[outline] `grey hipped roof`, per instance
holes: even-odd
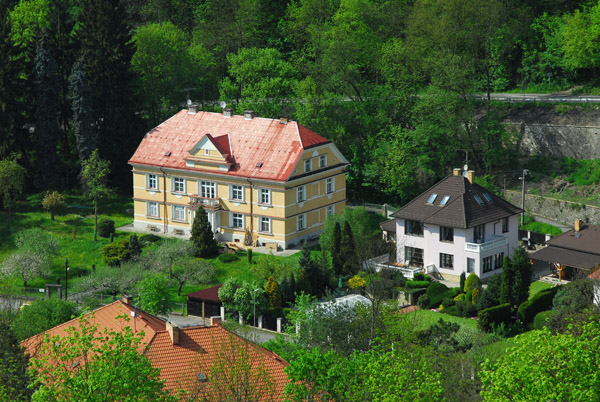
[[[551,239],[546,242],[547,247],[531,254],[531,258],[538,260],[570,266],[578,268],[590,269],[600,265],[600,226],[584,223],[578,232],[572,229],[558,236]]]
[[[459,228],[468,228],[521,213],[522,209],[515,206],[475,183],[470,183],[467,178],[450,174],[442,180],[421,194],[392,215],[396,218],[413,220],[443,226]],[[445,195],[450,197],[446,205],[442,207],[440,204]],[[432,194],[438,194],[433,203],[426,203]],[[482,202],[481,206],[474,197],[479,197]],[[488,194],[491,202],[483,195]]]

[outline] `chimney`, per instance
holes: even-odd
[[[227,118],[228,118],[232,117],[233,113],[231,112],[233,112],[231,108],[224,108],[223,111],[223,116]]]
[[[467,177],[468,181],[472,184],[474,184],[475,175],[475,171],[473,170],[468,170],[467,173]]]
[[[247,120],[252,120],[254,116],[254,111],[252,110],[245,110],[244,113],[244,119]]]
[[[178,345],[179,343],[179,328],[176,324],[172,323],[168,320],[166,323],[166,329],[168,332],[171,339],[173,345]]]
[[[222,321],[221,316],[211,316],[210,319],[210,325],[221,325]]]
[[[583,221],[579,219],[576,219],[575,221],[574,230],[575,232],[579,232],[582,228],[583,224]]]
[[[127,305],[133,306],[133,297],[129,295],[125,294],[122,294],[121,298],[121,302]]]
[[[454,168],[453,171],[453,176],[459,176],[461,175],[461,171],[463,171],[459,168]]]
[[[198,111],[198,107],[199,107],[197,103],[191,103],[188,108],[188,113],[191,114],[196,114]]]
[[[289,121],[289,116],[285,115],[282,115],[280,118],[280,124],[287,124]]]

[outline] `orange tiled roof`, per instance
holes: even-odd
[[[100,330],[106,328],[119,332],[125,324],[138,332],[144,330],[144,336],[140,345],[140,352],[144,352],[151,362],[153,366],[160,369],[160,377],[165,383],[166,388],[175,392],[182,389],[193,393],[198,386],[197,375],[203,371],[209,378],[205,386],[214,386],[210,381],[210,370],[214,362],[223,357],[230,359],[231,350],[244,350],[255,368],[263,366],[272,382],[274,395],[282,396],[284,388],[288,381],[284,369],[288,364],[277,355],[245,340],[217,325],[185,328],[179,328],[179,344],[173,344],[165,321],[142,311],[136,309],[135,323],[131,314],[133,307],[119,300],[95,310],[93,319],[90,324],[100,324]],[[77,325],[77,319],[74,319],[44,332],[50,336],[65,336],[67,328]],[[30,355],[35,353],[44,333],[25,340],[22,344]],[[130,317],[128,323],[115,317],[126,315]]]
[[[222,154],[229,154],[229,147],[234,163],[228,172],[218,172],[227,175],[278,181],[284,181],[289,178],[303,150],[319,145],[330,143],[330,141],[293,121],[283,124],[278,120],[256,117],[247,120],[242,116],[225,117],[218,113],[200,112],[192,114],[186,110],[182,110],[146,134],[129,163],[180,169],[194,171],[202,171],[202,169],[186,167],[185,159],[189,156],[189,152],[205,135],[210,134],[210,139]],[[256,166],[262,162],[261,168]]]

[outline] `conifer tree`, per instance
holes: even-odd
[[[322,291],[325,285],[319,264],[311,257],[309,249],[305,241],[302,249],[301,254],[299,261],[299,267],[303,269],[305,273],[307,278],[310,283],[313,294],[318,297],[322,295]]]
[[[340,222],[336,222],[334,228],[333,236],[332,241],[331,248],[332,262],[334,273],[338,276],[343,274],[343,259],[341,255],[341,242],[342,238]]]
[[[279,289],[275,280],[273,276],[270,276],[267,283],[265,287],[265,291],[270,308],[277,311],[281,309],[282,305],[281,295]]]
[[[515,274],[513,269],[513,265],[509,258],[505,257],[503,262],[502,269],[502,277],[500,295],[500,304],[508,303],[512,306],[515,305],[515,300],[512,293],[513,287],[513,283],[515,279]]]
[[[73,67],[69,82],[71,94],[70,98],[73,115],[72,120],[72,125],[76,140],[79,157],[82,161],[90,157],[96,147],[95,134],[93,126],[94,122],[91,94],[84,62],[81,56],[76,62]]]
[[[352,231],[350,224],[345,220],[340,247],[340,253],[343,263],[343,267],[342,272],[344,276],[349,276],[355,274],[358,270],[358,258],[356,248]]]
[[[200,206],[197,211],[192,226],[191,235],[190,239],[195,246],[200,257],[205,258],[215,257],[218,253],[218,246],[213,233],[212,228],[208,220],[208,217],[206,212],[202,206]]]
[[[308,295],[312,294],[312,290],[311,285],[306,272],[303,268],[299,268],[296,275],[297,279],[296,284],[296,293],[301,294],[299,293],[304,292],[304,294]]]
[[[512,293],[514,297],[514,304],[519,305],[525,301],[527,301],[529,297],[529,289],[531,284],[532,268],[527,251],[522,247],[517,247],[514,251],[512,261],[512,269],[514,276],[512,287]]]
[[[295,277],[293,272],[290,272],[290,273],[289,283],[290,293],[286,295],[286,299],[288,303],[289,304],[290,304],[294,303],[297,290],[296,282]]]

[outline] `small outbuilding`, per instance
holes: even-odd
[[[186,294],[187,300],[187,309],[188,315],[203,317],[207,318],[220,315],[220,309],[222,304],[217,293],[223,284],[219,284],[219,285],[194,292]]]

